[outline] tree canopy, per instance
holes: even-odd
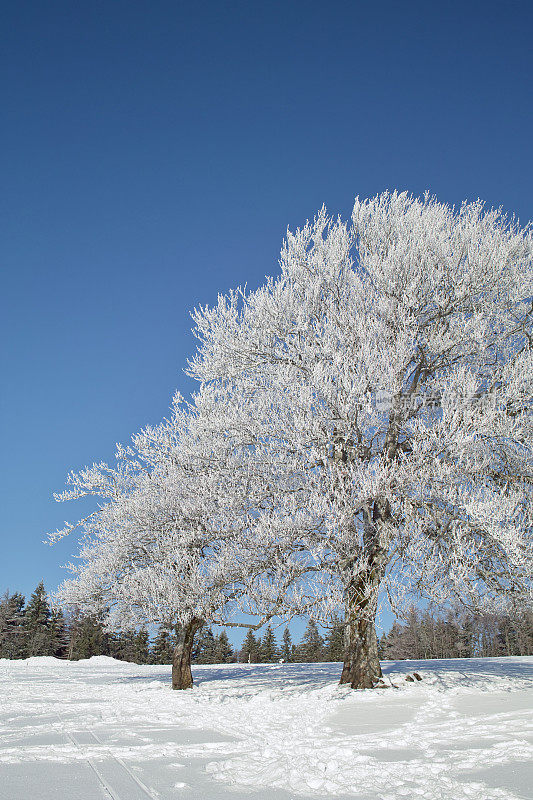
[[[531,396],[533,385],[533,241],[530,229],[477,201],[453,209],[433,198],[386,192],[366,201],[356,200],[350,222],[333,218],[323,209],[301,229],[287,233],[280,259],[281,273],[254,292],[235,290],[194,315],[199,346],[188,370],[202,384],[189,406],[176,398],[170,419],[135,436],[129,448],[119,448],[117,467],[101,464],[70,476],[71,488],[61,500],[92,494],[104,499],[97,511],[83,522],[82,565],[60,591],[62,600],[86,604],[87,610],[108,608],[110,624],[179,623],[190,648],[195,631],[207,621],[227,621],[236,608],[263,616],[305,614],[334,626],[344,618],[344,666],[341,680],[359,688],[375,686],[380,677],[375,620],[381,592],[399,612],[419,597],[493,611],[531,602],[533,565]]]

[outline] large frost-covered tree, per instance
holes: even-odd
[[[79,527],[83,532],[78,565],[68,565],[75,576],[62,584],[56,596],[58,602],[81,609],[88,614],[105,615],[108,628],[130,630],[154,622],[176,631],[172,676],[173,688],[183,689],[192,686],[191,657],[195,633],[207,623],[234,624],[227,619],[236,608],[253,614],[261,610],[266,620],[279,607],[284,590],[295,576],[280,557],[278,531],[264,524],[260,535],[249,536],[249,529],[256,526],[256,507],[265,493],[265,480],[258,481],[248,467],[249,449],[236,446],[230,432],[213,421],[219,418],[227,420],[230,412],[221,394],[206,391],[197,395],[195,403],[185,406],[177,396],[168,420],[133,437],[130,447],[118,447],[116,467],[101,463],[68,476],[70,488],[56,498],[63,501],[92,495],[100,500],[97,510],[75,525],[69,525],[49,537],[53,541]]]
[[[532,453],[531,402],[533,377],[532,320],[532,237],[529,229],[476,201],[455,210],[428,196],[418,200],[405,194],[385,193],[367,201],[356,200],[350,224],[329,217],[324,209],[302,229],[288,234],[281,253],[281,275],[254,292],[236,291],[194,314],[200,350],[190,366],[192,375],[249,403],[233,433],[261,460],[267,457],[287,470],[287,480],[272,482],[268,524],[273,529],[278,525],[286,559],[305,551],[310,572],[297,593],[287,595],[287,605],[330,623],[343,608],[345,623],[345,653],[341,681],[356,688],[373,687],[381,676],[374,625],[380,592],[387,592],[392,603],[411,600],[407,595],[422,595],[439,602],[458,599],[473,607],[488,607],[500,596],[517,603],[531,599],[532,551]]]

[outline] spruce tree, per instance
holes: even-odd
[[[74,660],[88,659],[93,656],[102,655],[111,655],[110,646],[110,635],[105,632],[102,624],[95,616],[82,616],[76,614],[71,618],[69,628],[70,638],[68,652],[69,659]]]
[[[293,655],[294,645],[293,645],[289,629],[290,628],[286,627],[283,633],[282,639],[281,656],[286,664],[293,660]]]
[[[265,631],[259,650],[261,662],[272,663],[278,660],[279,656],[278,648],[275,636],[270,625],[268,625]]]
[[[215,644],[214,655],[215,663],[221,664],[233,662],[234,652],[229,641],[227,633],[223,629],[216,639]]]
[[[52,610],[49,622],[51,654],[58,658],[66,658],[68,651],[68,637],[64,615],[60,609],[56,610]]]
[[[380,661],[387,658],[385,654],[387,646],[387,635],[384,631],[378,641],[378,656]]]
[[[164,626],[160,626],[152,646],[152,664],[168,665],[172,664],[173,658],[173,645],[168,627]]]
[[[344,633],[345,627],[343,623],[336,623],[330,630],[326,638],[325,647],[325,659],[331,662],[342,661],[344,656]]]
[[[215,638],[212,629],[205,625],[199,632],[196,652],[193,652],[194,663],[201,664],[212,664],[216,663],[216,656],[215,652],[216,644]]]
[[[412,659],[417,659],[422,657],[420,653],[420,622],[418,613],[415,607],[411,606],[408,611],[402,630],[402,640],[407,656]]]
[[[46,594],[43,581],[41,581],[36,588],[29,601],[24,616],[24,627],[26,634],[26,642],[27,654],[30,656],[39,656],[52,655],[54,646],[51,637],[50,625],[51,613]]]
[[[246,635],[241,649],[240,658],[241,662],[257,663],[259,654],[259,645],[251,629],[249,629]]]
[[[23,595],[17,592],[11,595],[7,590],[0,601],[0,658],[15,659],[25,658],[27,654],[27,647],[26,643],[27,639],[26,630],[24,624],[24,609],[25,599]]]
[[[137,633],[133,630],[125,630],[113,633],[110,639],[110,649],[111,655],[119,660],[136,663],[137,651]]]
[[[149,635],[145,628],[141,628],[134,636],[134,661],[138,664],[146,664],[150,663]]]
[[[385,637],[381,637],[383,658],[393,660],[403,659],[407,658],[403,636],[403,630],[401,625],[396,620],[392,625],[391,629]]]
[[[298,660],[304,662],[312,663],[324,660],[324,641],[319,633],[317,625],[313,620],[309,620],[303,636],[302,641],[298,647]]]
[[[426,610],[422,615],[419,627],[420,647],[421,657],[425,659],[432,657],[434,638],[434,620],[429,611]],[[467,654],[465,651],[465,655],[470,654],[470,649]]]

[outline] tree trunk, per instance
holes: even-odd
[[[185,625],[178,626],[177,631],[177,638],[176,645],[174,649],[172,669],[172,689],[185,689],[192,688],[193,682],[191,667],[191,657],[195,633],[202,625],[201,621],[194,619]]]
[[[362,689],[373,688],[382,677],[382,673],[378,656],[377,637],[375,626],[375,620],[362,617],[357,618],[355,614],[349,612],[345,630],[345,644],[344,661],[340,684],[350,684],[352,689]]]
[[[363,510],[363,540],[366,562],[364,569],[358,566],[356,573],[348,583],[345,594],[346,600],[346,616],[344,664],[340,684],[350,684],[353,689],[373,688],[383,678],[378,655],[377,636],[375,626],[380,584],[385,572],[387,560],[387,552],[382,539],[381,526],[390,516],[390,506],[386,499],[378,498],[374,501],[372,511],[369,503]]]

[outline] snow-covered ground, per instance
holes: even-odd
[[[533,798],[533,657],[385,663],[386,676],[398,687],[357,693],[337,685],[340,668],[338,664],[288,665],[235,665],[193,668],[196,686],[192,691],[176,692],[170,689],[170,667],[131,665],[101,656],[87,661],[67,662],[35,657],[22,661],[0,660],[0,799],[5,800],[50,800],[58,794],[70,800],[169,800],[241,800],[281,800],[324,797],[390,800],[404,798],[439,800]],[[414,670],[423,675],[423,682],[407,683],[403,677]]]

